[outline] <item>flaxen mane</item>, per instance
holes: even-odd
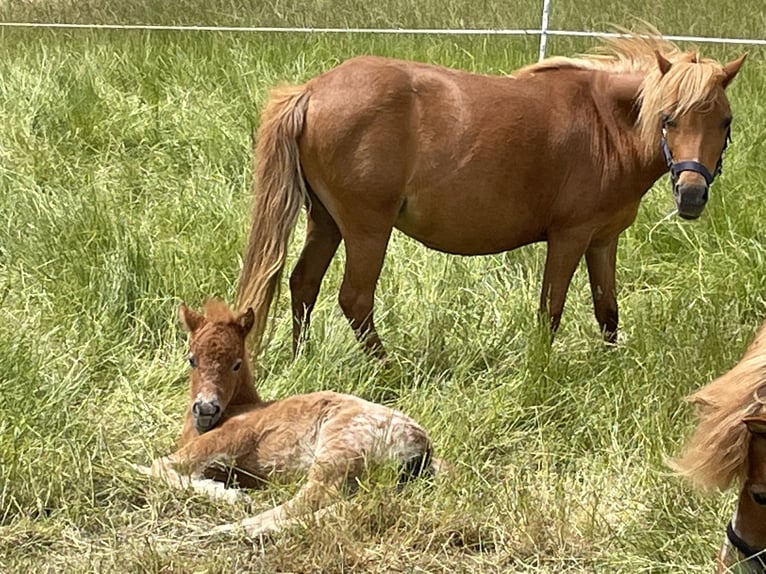
[[[727,489],[735,478],[742,480],[747,470],[747,460],[749,432],[742,422],[743,418],[761,413],[766,405],[766,324],[765,322],[743,357],[736,366],[689,397],[690,401],[698,405],[698,424],[681,457],[670,462],[671,467],[696,485],[706,489]]]
[[[700,57],[696,50],[682,51],[675,45],[654,34],[649,35],[627,34],[622,37],[608,40],[593,53],[576,57],[552,57],[525,67],[515,73],[515,77],[552,70],[567,69],[599,70],[624,74],[645,74],[639,98],[640,106],[637,124],[646,153],[652,153],[657,144],[658,130],[658,119],[662,113],[671,118],[684,114],[693,109],[710,105],[718,93],[716,88],[725,76],[723,65],[714,60]],[[657,52],[672,64],[671,69],[662,75],[657,60]]]
[[[204,303],[204,313],[207,320],[213,323],[231,323],[235,321],[234,315],[225,302],[219,299],[210,299]]]

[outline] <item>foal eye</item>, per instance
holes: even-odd
[[[197,365],[197,360],[195,356],[191,354],[189,354],[187,358],[188,358],[188,362],[191,368],[195,368]]]
[[[242,362],[242,360],[241,359],[237,359],[233,365],[232,368],[232,370],[236,372],[237,371],[240,369]]]
[[[666,119],[663,125],[667,128],[672,129],[677,127],[677,124],[675,120],[667,119]]]
[[[722,127],[723,129],[727,129],[731,126],[732,120],[734,118],[730,117],[726,117],[722,122]]]

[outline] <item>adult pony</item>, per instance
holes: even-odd
[[[692,395],[689,399],[700,407],[698,424],[681,457],[670,465],[700,488],[724,490],[736,482],[741,486],[738,503],[727,529],[727,534],[717,558],[718,572],[766,573],[766,321],[742,358],[736,366]]]
[[[732,116],[725,90],[738,73],[745,55],[724,65],[655,38],[632,36],[605,45],[603,54],[574,58],[553,57],[503,77],[480,75],[418,63],[377,57],[356,57],[302,85],[277,89],[264,110],[257,140],[251,228],[238,285],[237,305],[255,310],[254,346],[260,347],[269,307],[283,270],[289,238],[301,206],[307,206],[306,243],[290,278],[294,353],[309,322],[323,276],[342,238],[347,258],[338,302],[358,337],[372,354],[384,354],[373,320],[374,294],[392,228],[398,229],[433,249],[463,255],[495,254],[538,241],[548,242],[540,305],[554,330],[558,327],[569,283],[581,257],[585,254],[597,321],[607,341],[616,341],[618,324],[615,270],[618,235],[634,221],[641,198],[669,168],[677,209],[682,218],[696,219],[703,210],[713,178],[719,172]]]
[[[425,430],[412,419],[399,411],[349,395],[330,392],[316,392],[269,402],[261,400],[253,383],[245,342],[254,320],[252,309],[236,316],[221,301],[210,301],[206,306],[204,316],[181,304],[179,311],[180,320],[190,334],[189,362],[191,367],[189,402],[177,451],[154,461],[151,468],[135,466],[140,472],[160,477],[173,486],[194,488],[220,499],[235,501],[245,497],[237,490],[224,487],[233,473],[241,486],[256,487],[268,480],[307,475],[307,481],[291,500],[240,523],[248,535],[257,536],[277,530],[326,505],[336,491],[347,484],[352,487],[367,467],[392,462],[400,466],[400,483],[423,474],[432,473],[441,462],[432,457],[432,444]],[[219,526],[218,531],[232,530],[236,525]]]

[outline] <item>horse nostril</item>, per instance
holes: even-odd
[[[193,415],[198,416],[215,416],[221,411],[220,404],[218,400],[214,400],[210,401],[195,401],[192,406],[192,411]]]

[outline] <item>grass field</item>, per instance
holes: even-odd
[[[545,248],[537,245],[494,257],[460,258],[429,251],[398,233],[393,238],[377,293],[377,324],[393,358],[386,371],[364,358],[336,304],[343,252],[331,266],[312,325],[312,344],[298,360],[290,362],[287,296],[274,306],[275,331],[262,358],[262,394],[268,398],[321,389],[351,392],[398,407],[425,424],[455,475],[396,493],[391,483],[371,481],[335,518],[283,534],[263,547],[239,537],[205,538],[205,528],[247,516],[286,498],[295,486],[254,493],[253,508],[225,506],[136,477],[127,463],[143,463],[172,449],[186,402],[185,338],[174,317],[180,299],[196,307],[210,295],[232,299],[249,216],[250,136],[269,88],[280,82],[303,81],[353,55],[375,53],[504,74],[537,58],[536,38],[10,30],[0,32],[0,442],[0,569],[9,572],[708,572],[734,503],[734,493],[708,497],[695,493],[668,472],[662,460],[677,451],[693,420],[683,397],[735,363],[766,314],[765,256],[766,50],[751,48],[749,60],[728,92],[735,115],[733,142],[703,218],[693,224],[666,217],[673,205],[666,177],[646,196],[636,222],[622,237],[617,264],[622,337],[618,348],[604,349],[593,318],[584,268],[575,275],[559,336],[550,348],[534,321]],[[344,26],[537,27],[540,3],[448,2],[307,2],[207,2],[102,2],[0,2],[0,18],[7,20]],[[668,33],[764,37],[766,14],[759,0],[743,0],[733,12],[723,0],[710,1],[703,9],[691,3],[553,0],[552,27],[582,29],[644,18]],[[591,41],[553,38],[551,53],[570,54],[589,48]],[[704,54],[728,60],[741,51],[734,46],[703,46]],[[302,239],[299,224],[290,257],[293,261]]]

